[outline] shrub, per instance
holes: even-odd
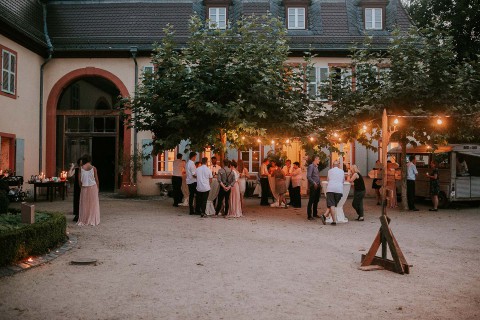
[[[9,201],[7,193],[2,190],[0,190],[0,214],[7,213],[9,205]]]
[[[25,225],[18,222],[21,219],[18,211],[12,211],[17,213],[13,215],[1,215],[4,222],[3,227],[0,231],[0,266],[4,266],[25,258],[31,255],[38,255],[46,253],[52,249],[65,242],[67,238],[66,233],[66,218],[62,213],[36,212],[36,223]],[[9,220],[7,225],[6,220]]]

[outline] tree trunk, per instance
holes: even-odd
[[[223,167],[223,161],[225,158],[226,146],[227,140],[226,131],[225,133],[223,129],[220,129],[220,136],[221,144],[219,153],[220,161],[221,166]]]

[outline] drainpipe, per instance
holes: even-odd
[[[43,102],[44,94],[43,96],[44,69],[46,65],[52,58],[53,50],[53,46],[50,39],[48,34],[47,23],[47,12],[46,3],[41,2],[43,11],[43,23],[45,38],[47,45],[48,49],[47,47],[48,57],[42,64],[40,68],[40,79],[39,112],[39,163],[38,172],[42,172],[43,164]]]
[[[136,116],[133,112],[132,114],[133,120],[133,135],[134,133],[133,142],[134,146],[133,147],[133,155],[134,159],[133,164],[133,181],[136,185],[137,179],[137,161],[138,161],[137,157],[138,153],[137,142]],[[134,46],[133,46],[131,47],[130,48],[130,52],[134,61],[135,67],[135,74],[134,83],[135,87],[134,91],[135,97],[135,99],[137,94],[138,80],[138,64],[136,59],[137,51],[138,53],[138,48]]]

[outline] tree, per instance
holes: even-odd
[[[302,134],[310,129],[308,115],[311,111],[304,88],[304,75],[305,65],[286,65],[289,48],[287,44],[286,31],[279,20],[267,16],[259,17],[249,16],[241,19],[225,30],[211,29],[194,16],[190,23],[191,36],[186,47],[180,51],[176,49],[173,27],[168,27],[165,31],[165,36],[161,43],[155,46],[152,63],[155,67],[154,74],[145,76],[136,96],[127,103],[132,110],[134,124],[139,131],[144,130],[154,132],[154,152],[171,149],[177,146],[181,140],[190,140],[190,150],[202,150],[207,146],[221,153],[225,151],[226,143],[239,147],[246,147],[255,141],[249,137],[270,136],[277,136]]]
[[[476,91],[480,82],[478,65],[456,60],[452,40],[433,30],[425,36],[414,30],[407,34],[395,34],[391,44],[384,54],[367,49],[353,50],[352,57],[352,72],[355,82],[348,86],[348,77],[336,84],[332,81],[330,96],[337,99],[322,107],[325,113],[322,125],[328,132],[339,132],[345,140],[355,139],[371,148],[371,140],[379,133],[382,110],[386,108],[390,114],[399,116],[401,121],[391,138],[399,142],[404,152],[407,144],[426,144],[433,145],[460,138],[465,142],[479,141],[480,130],[478,124],[480,104]],[[402,196],[406,198],[406,166],[403,160],[402,173],[404,180],[402,186]],[[434,120],[441,116],[446,126],[438,126]],[[365,123],[369,123],[368,130],[361,128]],[[338,75],[333,74],[331,78],[338,79]],[[342,123],[343,129],[338,127],[338,123]]]
[[[451,36],[453,40],[454,49],[457,54],[458,60],[477,60],[480,53],[480,30],[478,26],[480,19],[480,4],[478,1],[464,0],[411,0],[406,2],[406,8],[413,20],[419,28],[435,28],[444,32],[446,36]]]

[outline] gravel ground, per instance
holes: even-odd
[[[453,209],[428,212],[429,203],[419,203],[420,212],[403,212],[398,209],[388,211],[392,220],[391,227],[411,267],[410,275],[401,275],[384,270],[367,272],[358,270],[361,254],[368,250],[378,230],[380,210],[373,199],[366,199],[366,222],[356,222],[350,198],[344,206],[349,223],[325,227],[319,220],[311,222],[306,219],[306,198],[301,209],[260,208],[258,199],[247,199],[245,217],[236,219],[210,218],[205,219],[187,214],[189,208],[173,208],[170,201],[117,199],[104,195],[101,199],[101,224],[96,227],[77,227],[71,221],[71,201],[37,202],[36,209],[66,212],[68,221],[68,232],[77,237],[77,246],[63,255],[44,265],[0,279],[0,319],[342,319],[480,319],[480,276],[477,269],[480,264],[480,211],[478,207],[461,206]],[[71,265],[70,261],[82,258],[99,259],[96,266]],[[325,210],[325,200],[322,195],[320,210]]]

